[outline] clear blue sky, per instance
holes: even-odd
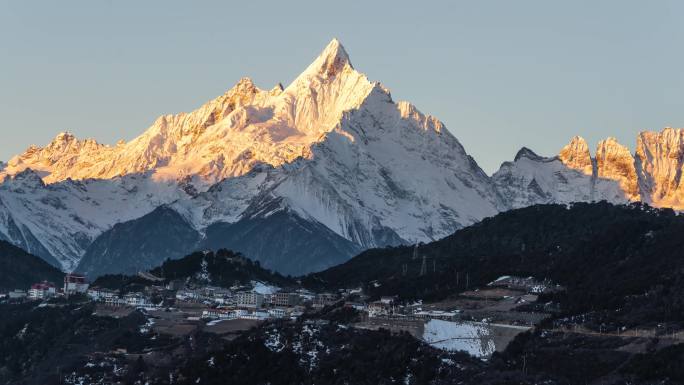
[[[633,150],[637,131],[684,125],[684,29],[681,25],[684,2],[670,1],[402,1],[136,1],[0,1],[0,160],[6,160],[32,144],[45,145],[60,131],[68,130],[80,137],[92,137],[105,144],[133,138],[145,130],[158,115],[191,110],[231,87],[240,77],[249,76],[262,88],[270,88],[277,82],[289,83],[334,36],[340,38],[356,68],[391,89],[395,100],[409,100],[424,112],[439,117],[486,171],[490,173],[524,145],[543,155],[554,155],[574,134],[586,137],[592,147],[603,137],[614,136]]]

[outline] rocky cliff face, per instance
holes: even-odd
[[[684,130],[680,129],[667,128],[659,132],[643,132],[637,137],[636,164],[640,183],[644,200],[660,207],[671,207],[677,209],[684,209],[684,188],[682,188],[682,172],[684,165]]]
[[[530,156],[531,150],[521,149],[514,162],[507,162],[492,176],[504,199],[513,207],[520,207],[537,203],[605,200],[615,203],[623,203],[633,201],[642,201],[656,207],[669,207],[680,211],[684,206],[684,188],[681,177],[684,166],[684,129],[665,128],[660,132],[643,132],[638,135],[635,155],[613,138],[608,138],[599,142],[592,159],[585,140],[577,136],[553,158]]]
[[[557,158],[567,167],[571,169],[576,170],[586,175],[593,175],[593,162],[590,154],[588,145],[585,139],[578,136],[576,136],[571,139],[570,143],[562,148]]]
[[[596,173],[597,177],[603,179],[617,181],[626,198],[630,201],[638,201],[641,199],[635,165],[635,160],[628,148],[618,143],[615,138],[610,137],[599,142],[596,151]]]

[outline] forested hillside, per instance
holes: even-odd
[[[574,313],[595,310],[619,310],[618,314],[634,321],[671,321],[684,319],[684,219],[669,209],[659,210],[640,204],[617,206],[605,202],[596,204],[580,203],[569,205],[541,205],[506,212],[459,231],[448,237],[426,245],[368,250],[344,264],[307,277],[304,282],[311,287],[348,287],[363,286],[374,295],[398,294],[406,298],[440,299],[463,290],[485,284],[503,275],[533,276],[541,280],[546,278],[567,289],[547,298],[561,303],[565,312]],[[422,275],[423,259],[426,266]]]
[[[30,254],[19,248],[5,241],[0,241],[0,291],[19,289],[28,289],[31,284],[45,280],[50,281],[59,285],[63,279],[63,273],[59,270],[42,259]]]
[[[162,279],[166,282],[174,280],[180,280],[186,283],[202,285],[211,285],[225,287],[236,285],[248,284],[252,281],[259,281],[279,286],[292,286],[297,284],[294,280],[261,267],[259,261],[253,261],[240,254],[224,249],[216,251],[196,252],[179,259],[167,259],[163,264],[150,270],[151,274]],[[111,274],[98,277],[92,285],[126,291],[140,290],[142,286],[149,285],[151,282],[136,275]]]

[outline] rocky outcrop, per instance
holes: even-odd
[[[677,209],[684,209],[684,189],[682,185],[682,170],[684,166],[684,130],[680,129],[667,128],[659,132],[643,132],[638,135],[636,154],[639,179],[644,200],[658,207],[671,207]]]
[[[598,143],[594,159],[590,155],[586,141],[579,137],[574,137],[571,142],[562,149],[557,157],[553,158],[540,157],[525,148],[520,151],[513,162],[507,162],[492,176],[505,201],[509,202],[511,207],[521,207],[532,204],[550,202],[589,201],[605,200],[615,203],[642,201],[656,207],[667,207],[679,210],[684,209],[684,186],[681,173],[684,169],[684,129],[665,128],[660,132],[642,131],[637,138],[636,152],[634,156],[627,147],[618,143],[615,138],[608,138]],[[586,177],[578,177],[570,171],[576,171]],[[560,162],[563,167],[559,168],[554,160]],[[587,194],[587,182],[591,184]]]
[[[618,143],[615,138],[610,137],[598,143],[595,156],[596,162],[596,175],[601,179],[617,181],[626,198],[630,201],[638,201],[641,199],[638,180],[635,165],[635,160],[628,148]]]
[[[562,148],[557,158],[566,166],[572,169],[577,170],[586,175],[593,175],[593,164],[588,145],[585,139],[579,136],[576,136],[571,139],[570,143]]]

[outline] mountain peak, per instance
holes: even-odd
[[[333,76],[340,72],[346,65],[353,68],[349,58],[350,57],[342,45],[335,37],[324,49],[321,53],[307,69],[305,73],[311,74],[314,73],[326,76]]]
[[[598,158],[604,156],[609,153],[624,155],[632,157],[629,148],[619,143],[615,137],[608,137],[598,142],[596,152],[596,157]]]
[[[575,136],[573,138],[572,136],[570,143],[568,144],[572,146],[585,147],[589,148],[588,147],[586,140],[581,136]]]
[[[61,132],[53,139],[53,143],[58,142],[69,142],[75,139],[75,136],[71,133],[67,131],[63,132]]]
[[[612,137],[608,137],[601,141],[601,143],[614,144],[619,144],[619,143],[616,138],[611,136]]]
[[[595,157],[598,177],[609,180],[616,181],[623,192],[626,199],[633,201],[641,200],[638,183],[638,179],[635,166],[635,160],[630,151],[627,147],[622,145],[612,136],[598,142]]]
[[[571,140],[569,144],[564,147],[560,152],[559,157],[562,163],[571,168],[582,172],[588,175],[592,175],[592,162],[588,144],[585,139],[580,136],[574,136]]]
[[[257,93],[258,89],[250,77],[243,77],[226,93],[246,94],[253,93]]]
[[[533,160],[538,160],[543,158],[530,149],[526,147],[522,147],[517,153],[515,156],[514,161],[518,161],[520,158],[524,157]]]

